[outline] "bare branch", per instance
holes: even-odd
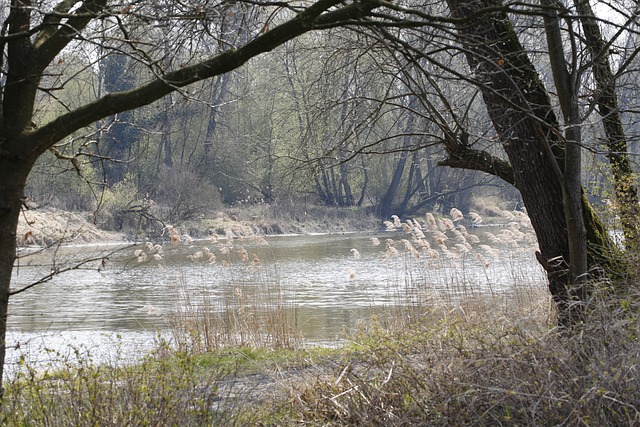
[[[369,0],[348,5],[336,10],[327,11],[342,2],[338,0],[320,0],[312,5],[292,19],[257,37],[240,48],[228,50],[197,64],[173,71],[146,84],[129,91],[108,94],[93,102],[60,116],[37,130],[27,131],[5,148],[16,153],[24,153],[27,146],[30,157],[35,158],[56,142],[75,131],[96,121],[114,114],[147,105],[180,88],[195,82],[228,72],[237,68],[259,54],[269,51],[289,40],[318,27],[330,25],[337,26],[357,17],[363,17],[379,6],[379,2]]]

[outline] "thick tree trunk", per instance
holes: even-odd
[[[2,377],[6,352],[6,334],[9,294],[13,267],[16,256],[16,231],[22,203],[26,179],[31,166],[23,163],[16,159],[5,154],[0,156],[0,170],[2,174],[0,181],[0,394],[2,390]]]
[[[574,301],[579,297],[569,285],[569,277],[566,263],[569,259],[569,252],[561,182],[557,174],[550,172],[558,169],[558,161],[563,155],[562,141],[558,139],[558,124],[547,93],[534,67],[520,43],[507,15],[501,12],[486,13],[486,10],[500,8],[502,3],[498,0],[463,1],[457,0],[447,0],[452,16],[459,19],[457,28],[460,39],[466,50],[466,57],[471,69],[476,74],[488,112],[512,167],[515,184],[522,196],[538,240],[540,250],[538,258],[547,271],[550,293],[560,309],[559,323],[566,325],[575,322]]]

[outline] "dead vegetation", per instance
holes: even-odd
[[[459,298],[383,310],[347,337],[348,344],[338,349],[305,351],[302,347],[291,315],[297,308],[278,298],[278,287],[267,287],[252,295],[232,289],[216,308],[209,299],[187,301],[171,320],[173,345],[160,344],[158,352],[135,367],[95,366],[90,361],[58,366],[44,373],[27,368],[8,383],[2,415],[6,425],[185,425],[407,426],[412,425],[635,425],[640,423],[640,381],[637,372],[640,355],[637,287],[631,279],[628,293],[612,295],[609,283],[597,283],[583,322],[570,331],[557,329],[553,304],[544,289],[522,286],[512,295],[470,293]],[[432,247],[449,245],[453,254],[454,240],[478,250],[493,249],[471,241],[464,229],[441,218],[427,216],[419,221],[393,220],[387,227],[407,232],[407,242],[376,242],[385,256],[396,246],[409,257],[419,246],[421,258],[427,252],[426,234]],[[514,245],[513,241],[531,244],[513,222],[494,238]],[[231,244],[235,237],[220,245],[249,266],[254,260]],[[207,250],[202,252],[193,262],[213,262]],[[438,243],[433,237],[442,234],[449,240]],[[182,285],[179,289],[180,298],[189,298]],[[277,298],[262,298],[271,291]],[[460,215],[453,212],[451,222]]]
[[[104,242],[123,240],[121,233],[108,232],[100,229],[90,221],[87,214],[71,212],[48,208],[50,209],[24,209],[20,216],[17,232],[17,243],[21,246],[27,246],[31,245],[44,246],[59,242],[73,242],[77,243]]]

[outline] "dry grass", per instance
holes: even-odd
[[[187,235],[180,236],[174,228],[170,229],[172,244],[187,245],[190,253],[187,257],[195,264],[214,266],[225,269],[230,278],[228,282],[216,285],[216,289],[204,289],[195,295],[183,275],[180,279],[174,296],[175,310],[167,319],[174,344],[178,350],[199,353],[218,350],[226,347],[298,348],[302,340],[296,326],[297,312],[296,305],[286,300],[280,286],[277,271],[261,264],[259,257],[248,250],[243,243],[255,245],[267,245],[267,241],[250,227],[235,222],[227,228],[224,237],[210,236],[210,249],[205,246],[191,246],[191,237]],[[214,290],[217,295],[210,295]]]
[[[618,300],[594,299],[587,322],[570,333],[555,330],[548,316],[548,304],[523,304],[518,311],[504,311],[491,300],[464,303],[450,311],[443,308],[425,313],[426,321],[392,329],[374,323],[354,339],[353,345],[356,351],[294,393],[289,410],[293,417],[288,424],[385,426],[406,425],[637,425],[640,421],[640,385],[637,373],[640,350],[638,343],[638,316],[628,303]]]
[[[207,293],[194,297],[183,281],[179,287],[179,308],[170,320],[173,344],[136,367],[94,366],[90,360],[59,366],[45,374],[27,368],[9,382],[2,412],[4,425],[21,425],[306,425],[310,426],[505,425],[640,425],[640,382],[637,371],[640,360],[638,298],[640,291],[633,290],[624,296],[611,296],[603,283],[588,306],[585,322],[570,331],[557,331],[553,307],[545,291],[520,284],[514,295],[480,294],[452,285],[456,297],[435,299],[414,304],[383,308],[349,337],[350,344],[326,357],[304,355],[280,369],[278,360],[284,352],[301,345],[295,322],[295,306],[284,301],[275,275],[262,275],[261,286],[243,287],[241,282],[227,285],[222,299],[212,299]],[[409,239],[379,245],[388,258],[402,259],[401,268],[417,259],[432,263],[459,260],[440,246],[438,257],[426,257],[438,231],[450,240],[472,245],[474,250],[484,249],[466,235],[458,236],[442,218],[426,217],[420,222],[393,221],[388,227],[406,229]],[[255,350],[247,347],[269,348],[270,370],[278,372],[277,379],[235,370],[219,358],[204,359],[198,355],[208,352],[229,353],[231,360],[254,357]],[[526,241],[517,226],[509,227],[495,239]],[[243,258],[242,268],[248,268],[252,259],[228,243],[226,253]],[[278,387],[278,400],[256,399],[256,393],[265,394]],[[233,397],[231,405],[221,405],[221,390]],[[514,281],[522,281],[520,273],[512,272]],[[207,259],[204,253],[197,262]]]
[[[297,425],[392,426],[419,425],[637,425],[640,421],[640,387],[637,371],[640,356],[637,293],[631,293],[628,299],[593,298],[586,322],[569,333],[556,330],[551,303],[543,292],[522,291],[508,302],[501,296],[464,298],[460,303],[383,312],[362,326],[347,346],[322,357],[305,355],[278,367],[285,350],[270,350],[264,362],[274,374],[250,373],[229,369],[241,359],[255,358],[255,350],[224,348],[227,359],[197,356],[194,352],[206,350],[203,331],[181,344],[183,351],[168,349],[134,367],[95,366],[81,357],[80,365],[58,366],[46,374],[27,369],[9,383],[2,414],[5,425]],[[195,324],[191,318],[181,319],[196,329],[207,328],[208,317],[202,317]],[[243,334],[235,332],[227,335],[236,344],[250,341],[237,341]],[[213,336],[212,349],[226,342],[222,337]],[[247,308],[249,303],[231,299],[228,303]],[[231,317],[242,324],[242,315],[239,311]],[[251,372],[263,372],[258,364],[253,366]]]
[[[35,245],[44,246],[61,242],[69,242],[82,243],[99,241],[103,242],[122,240],[122,236],[116,233],[100,230],[88,220],[87,215],[57,210],[48,208],[42,209],[22,210],[17,229],[17,244],[21,246]]]
[[[188,291],[184,282],[178,288],[176,310],[168,319],[173,342],[178,350],[194,353],[210,352],[226,347],[299,348],[303,339],[296,329],[296,306],[290,302],[286,302],[277,283],[264,280],[259,286],[247,288],[239,284],[230,284],[224,287],[223,299],[209,297],[207,293],[202,294],[196,302]]]

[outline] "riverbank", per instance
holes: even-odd
[[[258,235],[309,234],[323,233],[336,234],[363,231],[385,230],[389,227],[385,222],[365,208],[343,208],[309,205],[283,207],[276,205],[264,205],[230,206],[199,219],[170,224],[157,220],[147,229],[138,229],[110,230],[102,228],[100,224],[95,222],[95,215],[90,212],[71,212],[49,207],[34,206],[21,213],[17,230],[17,242],[19,246],[37,246],[42,247],[60,243],[101,243],[153,241],[157,243],[168,242],[169,238],[168,228],[173,228],[181,235],[187,235],[193,238],[207,238],[213,235],[225,236],[229,230]],[[475,211],[456,223],[471,228],[479,226],[507,224],[514,221],[523,226],[529,227],[528,217],[520,211],[505,211],[494,205],[489,204],[485,206],[479,205]],[[410,217],[425,223],[425,215]]]
[[[213,213],[208,217],[175,224],[167,224],[157,221],[152,229],[146,230],[129,229],[117,231],[103,229],[93,221],[94,215],[88,212],[71,212],[49,207],[25,209],[20,217],[17,232],[17,241],[19,246],[46,246],[57,243],[100,243],[138,241],[147,239],[156,240],[168,239],[167,227],[174,227],[181,235],[186,234],[193,238],[205,238],[212,235],[225,235],[228,230],[244,230],[254,234],[265,235],[326,233],[342,233],[378,229],[382,223],[378,218],[363,209],[345,209],[309,206],[286,211],[273,206],[257,205],[256,206],[232,207]]]
[[[58,242],[67,243],[85,243],[108,242],[125,241],[126,237],[124,233],[99,229],[91,220],[91,215],[87,213],[72,212],[51,208],[40,208],[38,209],[25,209],[20,216],[17,231],[17,242],[19,246],[47,246]]]
[[[71,426],[116,425],[192,426],[209,425],[313,426],[512,425],[634,425],[640,422],[640,386],[635,367],[640,356],[639,342],[627,339],[640,322],[636,313],[610,310],[615,301],[595,300],[585,323],[569,334],[556,332],[548,299],[524,293],[507,310],[500,299],[469,300],[455,306],[444,305],[414,312],[414,316],[397,318],[395,323],[383,323],[374,318],[349,338],[349,343],[340,349],[307,349],[228,347],[209,353],[175,352],[160,343],[156,352],[136,366],[94,365],[86,361],[58,365],[45,374],[29,371],[8,383],[1,415],[5,426],[42,425]]]

